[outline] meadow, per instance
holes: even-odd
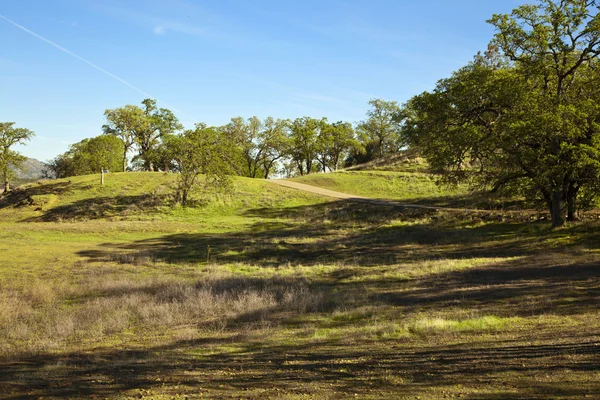
[[[551,231],[549,223],[527,213],[507,219],[499,211],[475,214],[466,211],[422,210],[329,199],[251,179],[235,178],[229,194],[195,193],[193,207],[182,208],[170,204],[175,174],[149,173],[108,174],[104,187],[94,175],[31,184],[0,200],[0,398],[145,398],[149,399],[234,398],[335,399],[343,398],[498,399],[523,398],[597,398],[600,394],[600,223],[588,220]],[[443,191],[423,170],[381,171],[370,170],[306,177],[298,181],[366,196],[432,204],[467,204],[472,198],[464,188]]]

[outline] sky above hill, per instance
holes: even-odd
[[[355,122],[363,119],[371,97],[404,102],[414,95],[433,88],[437,81],[469,62],[478,51],[485,49],[494,32],[485,21],[495,13],[507,13],[526,0],[350,0],[260,1],[223,0],[215,1],[185,0],[21,0],[0,2],[0,36],[3,42],[0,57],[0,121],[13,121],[36,132],[36,137],[19,152],[46,161],[67,150],[69,144],[101,134],[104,109],[139,103],[146,97],[157,98],[161,106],[172,109],[187,128],[197,122],[222,126],[233,116],[292,118],[308,116]]]

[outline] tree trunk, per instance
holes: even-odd
[[[301,176],[304,176],[304,170],[302,161],[298,161],[297,164]]]
[[[562,209],[563,201],[563,191],[553,191],[552,194],[550,209],[552,222],[552,227],[554,228],[559,227],[564,225],[565,221]]]
[[[567,194],[567,221],[575,221],[577,218],[577,195],[579,188],[570,182]]]
[[[183,190],[181,196],[181,205],[184,206],[187,204],[188,196],[188,192],[187,190]]]
[[[127,148],[125,148],[123,156],[123,172],[126,172],[127,168]]]
[[[152,161],[150,161],[149,164],[149,170],[152,172],[154,172],[154,165]]]
[[[7,165],[4,165],[2,173],[2,175],[4,186],[4,190],[3,194],[7,194],[10,190],[8,167]]]

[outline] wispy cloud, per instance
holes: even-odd
[[[281,103],[290,106],[303,108],[312,112],[320,110],[332,108],[345,111],[354,114],[362,114],[365,110],[354,105],[360,102],[364,101],[365,105],[370,98],[376,97],[357,90],[347,89],[332,86],[323,88],[323,91],[308,91],[300,88],[246,75],[234,73],[232,76],[247,82],[249,81],[272,89],[280,93],[285,100]]]
[[[169,31],[195,36],[203,36],[207,35],[207,30],[204,28],[192,25],[167,20],[163,20],[158,18],[144,17],[144,19],[150,23],[157,23],[153,30],[154,34],[163,35]]]
[[[81,61],[104,74],[136,91],[146,97],[151,98],[155,98],[155,97],[140,89],[125,80],[110,72],[102,68],[88,60],[76,54],[56,43],[38,34],[31,30],[0,14],[0,19],[4,20],[19,29],[54,47],[62,52],[67,54]],[[163,101],[156,99],[159,102],[179,113],[185,115],[183,112]]]

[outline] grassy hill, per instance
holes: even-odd
[[[477,399],[594,397],[600,390],[600,311],[600,250],[599,223],[586,222],[551,231],[545,222],[504,222],[462,212],[411,210],[332,200],[277,186],[263,180],[235,179],[230,193],[217,196],[198,192],[193,208],[173,207],[171,197],[174,175],[158,173],[109,174],[103,187],[96,175],[33,183],[0,200],[0,393],[15,398],[282,398],[288,399],[387,398],[470,398]],[[315,176],[310,179],[339,177],[339,189],[360,187],[390,174],[420,174],[424,172],[358,171]],[[385,187],[360,189],[392,199],[410,195],[388,182]],[[432,197],[429,191],[408,190],[415,200]],[[429,180],[417,175],[420,188]]]
[[[448,188],[437,186],[437,177],[425,172],[391,171],[358,171],[350,170],[324,174],[315,174],[294,178],[293,180],[303,183],[352,194],[368,197],[432,204],[437,203],[448,202],[453,198],[465,197],[469,194],[467,188],[463,186]]]
[[[240,210],[264,207],[282,207],[308,204],[319,201],[317,197],[288,189],[276,187],[264,181],[241,178],[234,178],[231,190],[218,195],[199,192],[194,194],[195,207],[185,208],[173,207],[176,174],[132,172],[130,173],[111,173],[106,176],[105,184],[101,186],[99,175],[78,176],[64,179],[41,181],[23,186],[11,194],[0,199],[0,218],[5,220],[36,222],[47,221],[83,221],[103,219],[109,220],[187,219],[196,216],[205,217],[216,211],[220,215],[234,215]]]
[[[499,194],[493,194],[485,192],[471,192],[466,184],[454,186],[439,185],[439,176],[431,173],[425,160],[419,157],[417,152],[409,150],[390,157],[373,161],[336,172],[324,174],[315,174],[293,178],[294,181],[341,192],[367,197],[392,200],[408,203],[433,206],[481,209],[487,210],[495,209],[519,210],[528,206],[521,198],[508,198]]]

